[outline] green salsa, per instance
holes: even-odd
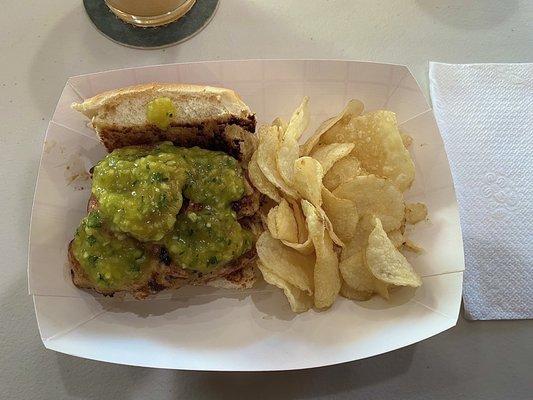
[[[179,266],[203,272],[208,272],[217,266],[225,264],[249,250],[252,245],[252,236],[250,232],[242,228],[235,217],[235,213],[227,208],[218,208],[207,206],[199,211],[189,211],[179,215],[173,231],[166,236],[162,242],[168,250],[172,259],[177,261]]]
[[[189,164],[188,175],[186,184],[184,188],[184,196],[192,202],[220,207],[224,207],[229,206],[231,202],[239,200],[244,195],[244,183],[241,169],[237,161],[233,158],[224,153],[205,150],[197,147],[189,149],[175,147],[175,151],[182,156],[185,162]]]
[[[166,97],[162,97],[154,99],[147,104],[146,115],[147,121],[155,125],[162,130],[166,130],[170,125],[171,120],[176,113],[175,108],[170,98]]]
[[[181,160],[173,154],[164,152],[157,154],[138,147],[126,147],[112,152],[94,168],[92,192],[98,201],[100,209],[104,217],[109,220],[115,230],[127,233],[141,241],[152,241],[161,239],[173,226],[183,201],[181,189],[186,180],[186,171]]]
[[[110,232],[105,226],[99,211],[93,211],[84,218],[77,230],[72,245],[72,252],[85,272],[88,279],[96,288],[103,290],[117,290],[126,286],[137,284],[147,281],[150,275],[151,269],[150,263],[142,244],[124,234]]]
[[[73,246],[74,254],[97,287],[108,288],[128,282],[133,282],[144,277],[143,268],[148,268],[141,261],[149,246],[154,244],[166,247],[173,262],[180,267],[202,272],[208,272],[220,267],[237,258],[252,248],[252,234],[240,225],[231,204],[244,196],[244,180],[242,170],[237,161],[225,153],[202,149],[177,147],[166,141],[153,147],[134,146],[118,149],[109,154],[94,168],[92,192],[98,202],[98,212],[90,213],[82,222],[75,237]],[[190,206],[180,212],[185,201]]]

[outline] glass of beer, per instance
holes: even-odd
[[[113,13],[126,22],[143,27],[149,27],[167,24],[178,19],[187,13],[192,7],[196,0],[105,0],[107,5]]]

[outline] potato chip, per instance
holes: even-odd
[[[300,148],[297,140],[291,137],[286,137],[280,145],[276,158],[277,164],[277,168],[280,174],[283,179],[289,186],[293,184],[294,169],[294,165],[295,161],[299,158],[299,154]]]
[[[364,251],[364,249],[367,245],[368,241],[368,237],[374,226],[373,220],[375,216],[369,215],[363,215],[359,220],[358,224],[356,227],[355,233],[352,239],[346,243],[342,250],[341,254],[340,259],[343,260],[355,254],[360,251]]]
[[[319,161],[322,166],[325,175],[331,167],[339,160],[347,156],[353,149],[355,145],[350,143],[335,143],[316,148],[311,154],[311,157]]]
[[[358,226],[356,235],[352,241],[344,248],[341,254],[341,260],[339,264],[339,268],[342,277],[345,283],[351,290],[363,293],[378,293],[387,300],[389,297],[387,284],[380,281],[373,275],[369,269],[365,259],[365,251],[368,241],[368,237],[374,226],[374,216],[364,216]]]
[[[389,299],[388,283],[380,281],[370,270],[365,256],[368,243],[369,233],[375,229],[376,220],[375,217],[365,216],[362,221],[358,226],[356,237],[343,249],[341,256],[341,261],[339,264],[339,269],[344,280],[348,286],[355,290],[366,292],[378,293],[382,298]]]
[[[276,187],[289,196],[296,198],[298,193],[287,185],[281,176],[277,168],[276,156],[279,146],[279,128],[275,126],[271,126],[269,127],[261,127],[259,131],[259,143],[257,151],[257,162],[259,167],[266,178]]]
[[[405,214],[406,222],[410,224],[415,224],[423,220],[427,217],[427,206],[423,203],[407,203],[405,206]]]
[[[387,233],[387,234],[389,238],[395,247],[399,249],[399,248],[403,246],[404,242],[404,237],[402,233],[402,232],[399,229],[388,232]]]
[[[294,162],[294,187],[303,199],[310,201],[315,207],[320,207],[322,203],[321,193],[323,172],[321,164],[316,160],[310,157],[302,157]]]
[[[273,238],[281,240],[280,235],[278,232],[278,230],[276,218],[278,206],[274,206],[274,207],[270,209],[267,215],[264,219],[263,223],[267,225],[266,226]]]
[[[395,114],[389,111],[376,111],[362,115],[364,105],[356,100],[351,100],[340,114],[323,122],[303,147],[297,143],[309,123],[309,100],[306,96],[286,124],[281,118],[276,118],[271,125],[259,129],[259,144],[248,165],[248,174],[253,185],[270,199],[263,198],[259,213],[266,231],[260,234],[256,244],[259,268],[267,282],[282,289],[294,312],[304,312],[314,305],[317,309],[330,307],[339,293],[346,298],[362,301],[370,299],[375,293],[386,299],[395,286],[420,286],[422,281],[398,249],[404,247],[408,250],[418,252],[420,248],[404,236],[405,223],[415,224],[427,217],[427,209],[423,203],[404,204],[402,192],[409,188],[414,178],[414,165],[407,148],[412,142],[412,138],[399,130]]]
[[[390,300],[389,290],[389,286],[388,284],[377,279],[375,279],[375,292],[379,294],[380,296],[386,300]]]
[[[361,101],[353,99],[348,102],[344,110],[338,115],[329,119],[320,125],[316,132],[309,138],[302,148],[301,154],[306,155],[310,154],[315,146],[320,140],[323,134],[329,131],[335,131],[341,127],[351,119],[361,115],[364,109],[364,105]],[[334,141],[329,143],[334,143]]]
[[[335,233],[344,244],[349,241],[354,237],[359,219],[355,203],[350,200],[338,198],[325,188],[322,188],[322,199],[323,203],[322,208],[331,222],[333,229]]]
[[[252,156],[252,157],[248,164],[248,175],[251,182],[261,193],[267,196],[273,200],[277,202],[281,202],[281,196],[278,191],[276,187],[267,179],[259,167],[257,163],[257,151]]]
[[[285,199],[282,199],[279,205],[275,206],[269,212],[267,218],[267,225],[271,234],[274,238],[291,242],[298,242],[298,227],[292,210],[288,203]]]
[[[395,113],[388,111],[375,111],[352,119],[338,129],[332,129],[323,134],[319,141],[321,145],[343,142],[356,144],[352,153],[359,159],[363,168],[372,174],[388,178],[402,191],[408,190],[414,178],[415,171],[414,164],[409,153],[405,148],[399,132]]]
[[[328,190],[333,191],[341,184],[346,182],[358,176],[369,174],[361,167],[361,163],[355,156],[349,155],[339,160],[328,170],[323,179],[323,184]]]
[[[289,283],[264,266],[261,262],[258,262],[258,267],[262,274],[265,281],[270,284],[282,289],[289,302],[292,311],[298,313],[307,311],[313,306],[313,298],[295,286]]]
[[[326,229],[329,235],[332,240],[337,246],[344,247],[344,243],[338,236],[335,232],[332,223],[325,212],[320,206],[317,210],[317,211],[320,215],[324,223]]]
[[[400,133],[402,140],[403,144],[406,149],[410,147],[413,141],[412,137],[402,132]]]
[[[278,117],[276,118],[275,118],[271,124],[271,125],[276,126],[280,129],[280,132],[285,132],[287,129],[287,124],[282,118]]]
[[[408,239],[403,243],[405,249],[412,252],[417,253],[421,253],[423,252],[423,248],[419,246],[415,243]]]
[[[333,303],[340,290],[341,282],[338,267],[338,259],[333,247],[333,243],[328,233],[326,232],[324,224],[319,213],[316,209],[309,201],[302,200],[302,208],[308,224],[309,234],[314,244],[316,256],[316,261],[314,271],[314,303],[317,308],[325,308],[330,307]]]
[[[282,242],[272,237],[269,232],[263,232],[257,241],[256,246],[258,256],[264,267],[270,270],[283,279],[299,289],[311,294],[313,293],[313,266],[315,262],[314,257],[310,256],[306,256],[294,250],[283,245]]]
[[[298,242],[293,242],[282,240],[282,243],[305,255],[309,255],[314,252],[314,248],[313,243],[311,239],[308,234],[307,225],[303,214],[298,203],[291,200],[291,206],[293,213],[298,229]]]
[[[293,242],[282,240],[282,243],[287,246],[291,248],[304,255],[309,255],[313,254],[314,250],[314,246],[312,241],[310,237],[308,237],[303,243]]]
[[[366,301],[370,299],[373,295],[373,293],[371,292],[357,291],[350,287],[344,282],[343,281],[341,287],[340,292],[341,296],[342,296],[349,299],[359,301]]]
[[[294,171],[294,163],[299,157],[300,148],[298,142],[298,140],[307,127],[309,120],[308,103],[309,99],[308,97],[304,97],[303,101],[293,114],[288,124],[285,129],[280,131],[280,142],[278,151],[276,155],[277,167],[281,176],[288,185],[292,185]],[[281,127],[283,126],[283,121],[277,121],[277,125]]]
[[[307,156],[311,153],[315,145],[318,144],[321,135],[329,129],[336,123],[341,115],[339,115],[328,119],[322,122],[319,126],[315,131],[307,140],[302,146],[300,150],[302,155]]]
[[[290,119],[286,129],[281,137],[283,141],[290,138],[296,141],[299,139],[307,127],[309,123],[309,114],[308,105],[309,99],[306,95],[299,106],[294,112]]]
[[[358,213],[361,215],[367,214],[374,215],[382,221],[384,229],[388,231],[399,229],[404,218],[404,206],[402,194],[397,187],[387,180],[373,175],[367,176],[360,176],[353,179],[338,186],[333,192],[335,196],[351,200],[355,203]]]
[[[375,222],[375,226],[368,238],[368,244],[365,254],[365,259],[369,269],[378,280],[391,284],[399,286],[407,286],[418,287],[422,283],[421,279],[403,255],[397,250],[389,239],[383,228],[380,220],[376,217]]]
[[[308,230],[304,215],[302,211],[300,206],[300,202],[292,200],[290,203],[297,225],[298,229],[298,242],[301,243],[305,242],[308,238]]]
[[[346,243],[344,247],[342,248],[340,257],[340,261],[342,261],[352,256],[363,249],[366,244],[368,238],[368,234],[363,240],[359,240],[355,239]],[[362,245],[361,246],[361,241],[362,241],[366,242]],[[363,238],[363,236],[361,235],[357,235],[361,238]],[[361,233],[359,230],[359,234]]]
[[[374,293],[376,288],[374,276],[367,267],[364,260],[364,251],[362,250],[343,260],[339,263],[339,267],[342,277],[346,284],[355,290]]]

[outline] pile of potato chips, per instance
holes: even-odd
[[[308,97],[304,99],[287,123],[278,118],[269,126],[259,128],[259,144],[248,166],[248,172],[251,182],[267,199],[262,206],[261,213],[265,230],[258,239],[256,246],[259,259],[258,266],[267,282],[284,290],[293,312],[302,312],[314,307],[321,309],[331,306],[339,293],[345,297],[357,300],[367,300],[377,293],[388,300],[390,289],[396,286],[420,287],[421,279],[399,250],[403,247],[417,252],[419,248],[404,237],[405,223],[413,224],[426,218],[427,210],[423,203],[405,204],[403,194],[410,187],[415,175],[414,164],[406,148],[410,143],[410,138],[400,133],[394,112],[386,111],[363,113],[364,106],[360,101],[352,100],[339,115],[324,122],[310,139],[301,147],[298,142],[309,122]]]

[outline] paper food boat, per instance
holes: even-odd
[[[413,76],[405,66],[362,62],[315,60],[252,60],[248,61],[223,61],[165,65],[118,70],[73,77],[68,80],[46,133],[32,213],[29,253],[29,290],[33,298],[41,337],[46,348],[80,357],[122,364],[177,369],[245,371],[287,370],[322,366],[360,359],[403,347],[430,337],[455,325],[460,307],[464,259],[457,204],[445,150],[431,110]],[[404,288],[394,293],[389,303],[377,297],[367,302],[356,302],[339,298],[331,309],[322,312],[312,311],[298,315],[292,313],[281,290],[264,284],[243,292],[203,287],[189,287],[161,294],[145,301],[138,301],[94,296],[73,286],[67,267],[67,245],[85,212],[91,184],[87,172],[106,152],[82,115],[71,110],[69,105],[109,89],[152,81],[193,83],[227,87],[236,90],[257,115],[259,123],[267,123],[277,116],[288,117],[305,95],[310,96],[311,124],[308,135],[322,121],[339,112],[350,98],[361,98],[368,110],[384,108],[396,112],[400,126],[414,138],[410,149],[416,164],[416,180],[405,199],[425,202],[429,210],[429,221],[417,224],[410,237],[426,251],[409,259],[423,278],[423,286],[416,290]]]

